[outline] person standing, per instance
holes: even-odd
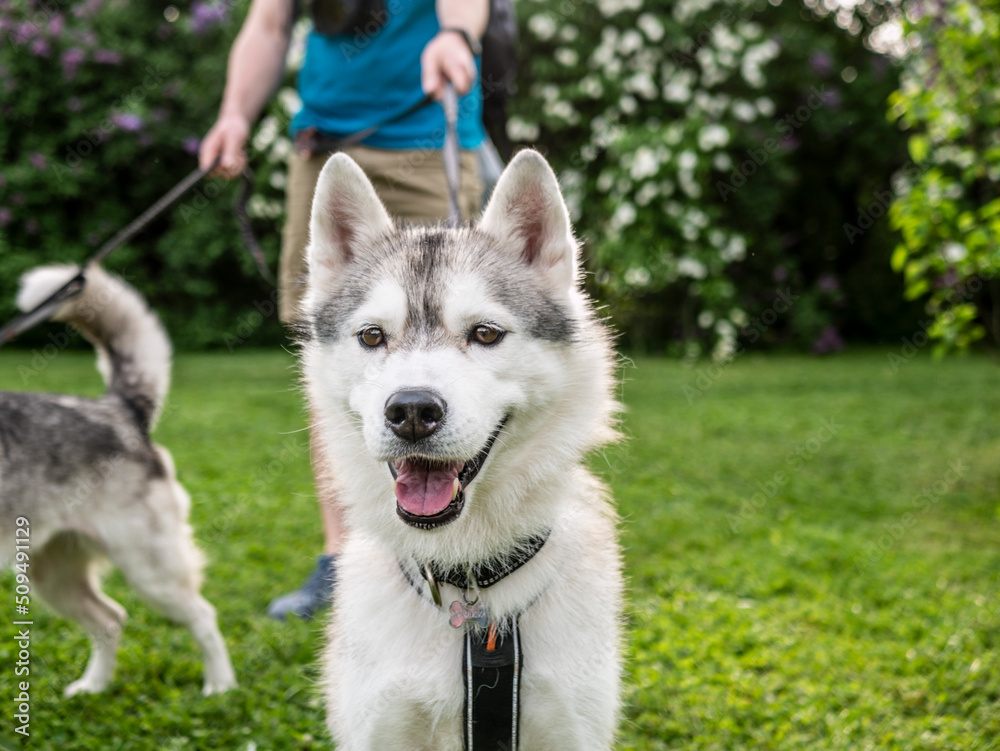
[[[461,148],[460,207],[464,218],[478,214],[481,191],[476,152],[485,137],[482,121],[482,96],[479,85],[479,42],[488,21],[489,0],[313,0],[308,5],[314,19],[297,85],[303,107],[292,119],[290,130],[297,149],[290,157],[279,275],[279,318],[288,326],[296,325],[304,289],[305,259],[312,197],[318,176],[331,152],[314,148],[316,144],[375,128],[362,142],[342,149],[365,170],[393,218],[399,222],[434,223],[448,217],[448,198],[442,155],[445,125],[443,111],[437,104],[417,105],[427,96],[440,99],[449,80],[460,95],[458,131]],[[219,160],[216,172],[229,179],[240,174],[246,165],[245,149],[255,120],[279,85],[295,19],[297,0],[253,0],[247,18],[230,52],[225,90],[218,118],[201,143],[198,159],[203,170]],[[290,614],[308,618],[331,602],[336,576],[336,560],[343,536],[342,512],[337,502],[336,478],[315,476],[325,544],[314,569],[300,588],[273,600],[267,611],[279,620]],[[312,447],[314,474],[319,465],[315,439]]]

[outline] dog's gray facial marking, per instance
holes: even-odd
[[[411,342],[444,339],[441,304],[450,276],[456,272],[472,273],[483,279],[490,295],[521,321],[519,328],[531,337],[548,342],[564,344],[571,342],[576,334],[578,325],[566,305],[552,298],[537,278],[535,270],[524,262],[510,257],[496,249],[497,240],[476,230],[450,230],[430,228],[408,230],[389,237],[370,252],[347,267],[340,282],[312,318],[312,331],[319,341],[329,343],[354,333],[345,330],[346,323],[363,303],[369,290],[381,279],[396,278],[407,291],[407,315],[402,340]]]
[[[411,331],[418,331],[425,335],[441,329],[441,282],[439,278],[446,264],[442,257],[446,240],[445,232],[432,230],[421,233],[418,238],[417,253],[410,255],[406,275],[409,292],[407,317],[405,328]]]
[[[526,331],[534,338],[554,343],[565,344],[572,342],[577,330],[576,321],[570,317],[566,309],[544,294],[536,295],[523,295],[516,282],[499,276],[487,280],[491,292],[500,303],[513,310],[526,321]]]

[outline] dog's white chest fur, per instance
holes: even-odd
[[[463,599],[460,589],[441,584],[443,607],[434,606],[423,579],[414,586],[402,574],[398,559],[375,540],[354,534],[341,560],[341,574],[324,673],[332,729],[343,751],[358,749],[462,749],[462,726],[465,697],[462,670],[464,629],[449,624],[449,603]],[[520,750],[607,749],[612,746],[618,702],[620,574],[611,518],[601,512],[597,497],[570,501],[566,525],[555,528],[537,556],[494,587],[479,591],[480,601],[490,612],[505,611],[517,602],[528,607],[519,617],[522,662],[519,743]]]

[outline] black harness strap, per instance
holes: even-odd
[[[473,581],[480,589],[492,586],[530,561],[543,547],[549,536],[549,531],[544,534],[534,536],[523,541],[513,553],[482,561],[469,568],[462,567],[442,568],[432,561],[429,565],[430,572],[438,583],[446,583],[465,590]],[[422,565],[420,571],[426,570]]]
[[[465,751],[516,751],[518,747],[520,678],[523,659],[521,654],[519,629],[516,620],[509,632],[496,633],[493,626],[489,629],[467,629],[463,656],[465,697],[465,707],[463,721],[463,738]]]
[[[519,614],[507,618],[502,625],[488,619],[488,615],[483,610],[483,621],[479,624],[474,616],[467,614],[451,621],[452,626],[466,628],[462,661],[463,682],[465,693],[463,720],[463,738],[466,751],[518,751],[520,678],[523,661],[519,629]],[[550,530],[522,541],[510,554],[479,562],[469,567],[442,568],[433,562],[416,566],[429,586],[432,599],[437,608],[442,606],[438,583],[447,583],[466,591],[474,584],[480,589],[493,585],[523,566],[537,554],[549,537]],[[398,565],[405,578],[418,595],[422,597],[422,589],[401,560]],[[455,616],[456,601],[450,610]]]

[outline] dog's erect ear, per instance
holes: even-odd
[[[314,288],[324,288],[335,278],[342,267],[348,263],[374,239],[392,231],[393,227],[390,217],[377,195],[370,181],[358,165],[347,155],[338,153],[330,158],[321,171],[313,199],[310,223],[310,242],[308,251],[309,285]]]
[[[538,269],[552,288],[560,292],[567,292],[575,282],[577,264],[577,243],[573,237],[568,212],[555,175],[545,159],[535,150],[522,150],[514,158],[500,177],[479,224],[480,229],[501,240],[506,247],[511,247],[525,263]]]

